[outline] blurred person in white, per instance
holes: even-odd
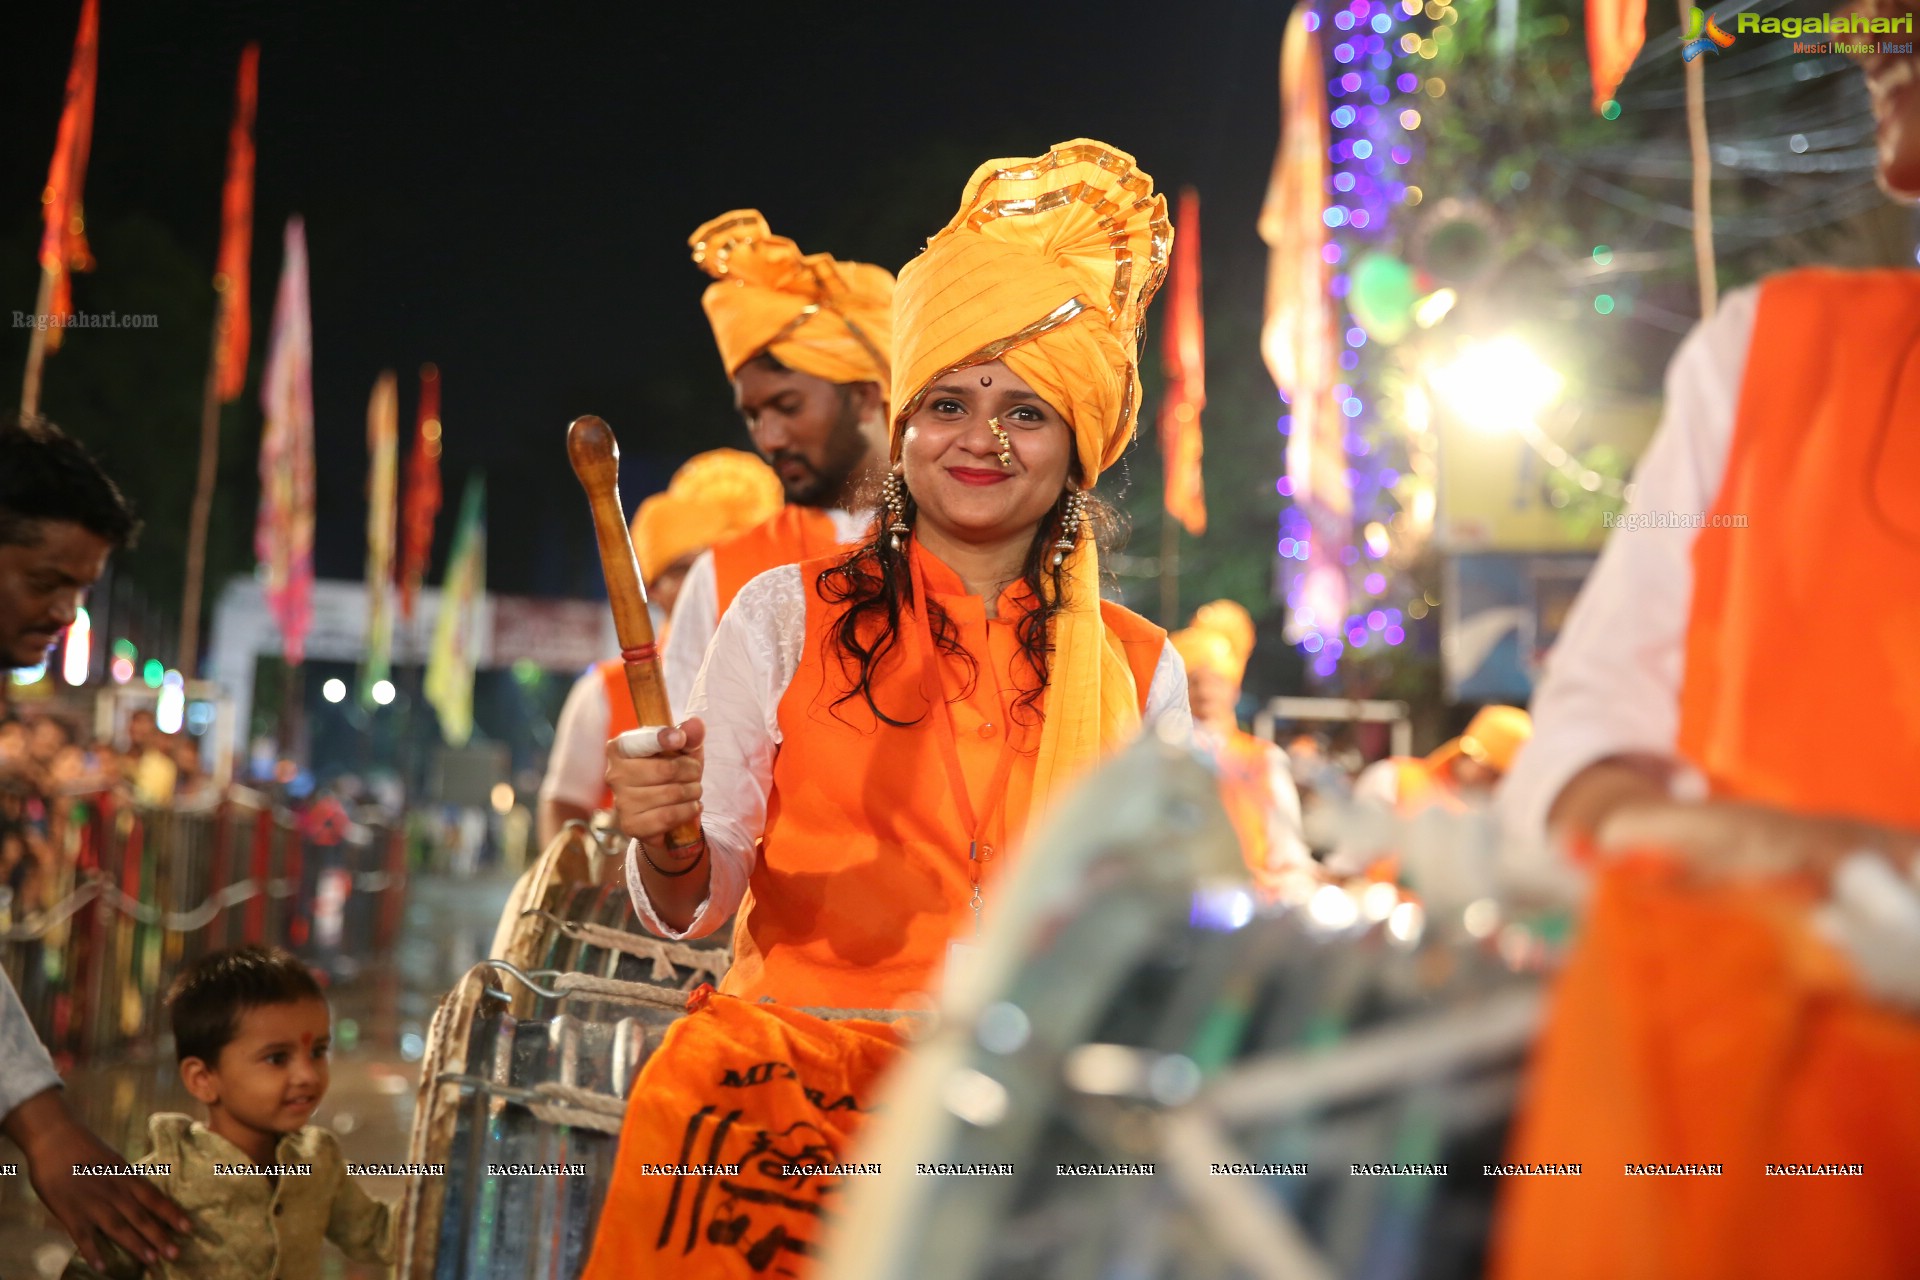
[[[0,671],[39,665],[74,618],[86,592],[103,573],[110,553],[131,543],[139,526],[128,503],[84,447],[44,420],[0,421]],[[103,1264],[105,1242],[113,1241],[147,1262],[178,1255],[174,1236],[191,1228],[178,1205],[126,1168],[124,1158],[89,1131],[69,1109],[60,1079],[10,981],[0,975],[0,1130],[24,1152],[34,1190],[91,1263]],[[88,1168],[104,1170],[94,1177],[75,1173]]]
[[[1910,777],[1920,757],[1920,500],[1920,272],[1805,268],[1735,291],[1684,340],[1668,371],[1664,419],[1638,469],[1630,519],[1611,539],[1562,631],[1533,704],[1537,730],[1500,794],[1511,828],[1595,869],[1595,890],[1580,941],[1557,985],[1510,1160],[1726,1160],[1712,1178],[1664,1179],[1658,1195],[1588,1178],[1577,1193],[1518,1178],[1505,1194],[1493,1275],[1740,1277],[1907,1277],[1920,1253],[1920,1017],[1920,790]],[[1910,54],[1916,0],[1877,0],[1859,9],[1862,50],[1882,189],[1904,203],[1920,198],[1920,63]],[[1810,1177],[1768,1178],[1774,1160]]]
[[[1185,665],[1196,746],[1212,760],[1219,775],[1221,797],[1239,837],[1245,862],[1256,885],[1264,894],[1277,895],[1287,874],[1317,870],[1303,835],[1301,801],[1287,754],[1276,743],[1245,732],[1238,725],[1237,710],[1256,632],[1252,618],[1240,604],[1220,599],[1198,609],[1189,625],[1168,638]]]

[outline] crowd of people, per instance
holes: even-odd
[[[185,733],[161,733],[152,711],[141,707],[130,714],[120,740],[82,736],[68,717],[53,710],[29,710],[0,717],[0,884],[11,891],[12,912],[16,917],[49,905],[62,835],[77,801],[109,796],[121,802],[194,806],[214,803],[219,796],[203,765],[198,741]]]

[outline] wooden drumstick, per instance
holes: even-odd
[[[583,415],[570,424],[567,437],[568,458],[588,497],[633,708],[640,726],[672,726],[674,722],[636,556],[618,494],[618,445],[608,425],[596,415]],[[701,843],[702,829],[697,819],[668,832],[669,849],[691,849]]]

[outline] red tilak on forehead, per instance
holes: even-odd
[[[309,1032],[301,1035],[302,1048],[310,1048],[314,1040],[313,1034]]]

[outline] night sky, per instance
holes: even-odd
[[[1210,327],[1222,306],[1249,310],[1234,325],[1254,325],[1265,255],[1253,228],[1277,136],[1277,61],[1286,0],[1026,4],[1021,6],[661,4],[243,3],[232,0],[102,0],[101,80],[85,203],[91,224],[136,211],[155,219],[211,275],[236,60],[247,38],[261,42],[250,407],[256,400],[286,215],[305,214],[312,261],[322,577],[359,577],[364,547],[365,399],[381,368],[401,370],[403,431],[411,425],[417,365],[431,359],[443,370],[447,502],[438,544],[442,558],[463,474],[479,468],[490,478],[492,588],[528,594],[596,594],[599,585],[585,509],[563,453],[563,426],[581,412],[604,415],[622,438],[628,508],[694,450],[746,443],[697,301],[706,278],[689,261],[685,237],[706,217],[751,205],[803,247],[898,268],[951,214],[974,165],[1086,134],[1132,151],[1166,193],[1192,183],[1203,195]],[[9,4],[0,25],[0,100],[8,136],[0,161],[0,243],[32,244],[80,0]],[[192,449],[198,424],[185,420],[177,446]],[[25,339],[9,329],[8,369]],[[222,485],[253,482],[229,464]],[[89,277],[78,278],[75,300],[86,309]]]

